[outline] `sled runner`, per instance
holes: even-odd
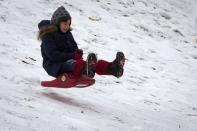
[[[77,77],[77,78],[73,76],[74,75],[67,73],[65,73],[50,81],[41,81],[41,85],[44,87],[48,87],[63,88],[70,88],[74,87],[81,88],[87,87],[93,85],[95,83],[95,79],[90,78],[86,77],[81,77],[83,76]]]

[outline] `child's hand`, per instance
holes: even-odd
[[[81,49],[77,49],[75,52],[74,58],[75,60],[82,59],[83,59],[82,55],[83,57],[83,50]]]
[[[83,50],[82,49],[78,49],[77,48],[76,53],[82,54],[83,56]]]

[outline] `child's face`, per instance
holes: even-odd
[[[62,32],[66,33],[70,28],[71,20],[66,20],[68,21],[64,21],[60,22],[60,28],[61,32]]]

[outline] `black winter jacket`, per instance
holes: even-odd
[[[74,39],[72,33],[69,31],[65,33],[64,33],[60,31],[56,31],[45,34],[42,38],[41,48],[41,52],[43,59],[43,67],[49,75],[54,76],[54,77],[58,76],[62,67],[64,63],[65,62],[70,59],[74,59],[75,52],[78,48],[77,44]]]

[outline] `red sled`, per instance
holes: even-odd
[[[87,87],[93,85],[95,83],[95,79],[89,78],[85,78],[81,76],[82,77],[77,77],[77,78],[73,76],[74,75],[67,73],[66,73],[62,74],[62,75],[58,77],[53,80],[49,81],[41,81],[41,85],[44,87],[48,87],[63,88],[70,88],[74,87],[81,88]]]

